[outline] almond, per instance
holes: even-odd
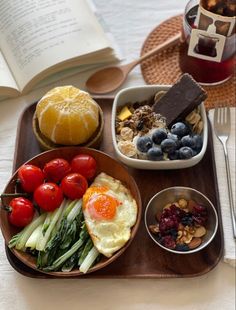
[[[188,245],[189,247],[189,249],[194,249],[198,247],[202,242],[201,238],[194,237]]]

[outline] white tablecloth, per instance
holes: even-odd
[[[6,310],[69,309],[141,309],[170,310],[199,309],[204,310],[209,309],[235,309],[235,270],[227,264],[221,262],[210,272],[200,277],[187,279],[112,279],[106,280],[102,279],[48,280],[31,279],[23,276],[14,271],[8,262],[5,253],[3,239],[0,235],[0,310]],[[150,0],[144,1],[130,0],[126,1],[110,0],[96,0],[95,4],[101,12],[106,23],[110,28],[127,61],[138,57],[143,42],[148,34],[155,26],[169,17],[183,12],[186,0],[175,1],[171,0]],[[0,102],[0,192],[2,192],[7,180],[11,174],[13,157],[15,145],[15,138],[18,118],[25,107],[39,98],[53,86],[50,86],[17,99]],[[144,83],[138,66],[133,70],[124,86],[139,85]],[[83,88],[88,73],[64,80],[59,84],[71,84]]]

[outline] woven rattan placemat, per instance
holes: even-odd
[[[176,45],[176,46],[168,49],[163,52],[153,56],[142,62],[141,67],[141,71],[144,79],[147,84],[172,84],[183,74],[179,66],[179,49],[180,45]],[[202,86],[207,91],[208,95],[205,105],[207,109],[213,108],[216,106],[236,106],[236,75],[220,85],[208,86]],[[149,51],[175,34],[181,31],[182,23],[182,15],[168,19],[158,26],[149,34],[144,43],[141,51],[141,55]]]

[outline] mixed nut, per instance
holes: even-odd
[[[153,111],[152,106],[166,92],[160,91],[152,98],[143,102],[128,103],[119,110],[117,111],[116,124],[116,138],[118,147],[122,154],[128,157],[133,158],[153,160],[155,161],[160,160],[188,159],[194,156],[200,152],[202,147],[202,136],[203,124],[199,108],[194,109],[184,120],[179,120],[169,128],[167,127],[165,117]]]
[[[177,201],[168,204],[163,207],[161,214],[158,213],[156,216],[157,224],[149,225],[149,229],[152,234],[156,235],[158,242],[165,247],[175,250],[180,251],[186,251],[194,249],[198,247],[202,242],[203,237],[207,234],[206,225],[208,217],[206,207],[199,204],[193,200],[187,200],[182,198]]]

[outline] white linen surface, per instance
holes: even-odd
[[[85,309],[108,310],[112,309],[117,310],[215,310],[225,309],[230,310],[235,310],[235,274],[230,266],[221,261],[213,270],[199,277],[174,279],[69,279],[49,280],[27,278],[14,271],[6,257],[3,238],[0,232],[0,310],[49,310],[54,309],[61,310],[68,309],[72,310]],[[128,62],[138,57],[144,40],[153,28],[169,17],[183,13],[187,0],[149,0],[145,1],[129,0],[93,0],[115,38],[125,57],[124,62]],[[41,97],[47,91],[55,85],[54,84],[21,97],[0,102],[0,192],[2,192],[7,181],[11,175],[12,163],[14,153],[17,122],[24,108]],[[61,85],[73,85],[83,89],[85,83],[91,72],[73,76],[61,81]],[[130,74],[123,87],[145,84],[140,71],[140,66],[137,66]],[[134,262],[138,264],[138,256]]]
[[[223,146],[219,139],[216,137],[213,126],[212,134],[215,156],[216,168],[220,200],[221,211],[223,227],[224,239],[224,261],[234,267],[235,267],[236,263],[236,252],[235,243],[236,241],[233,236],[232,224],[230,211],[227,181],[226,168],[224,155]],[[234,206],[235,206],[235,137],[235,118],[236,108],[231,108],[231,132],[227,144],[228,153],[230,169],[231,181],[232,185]],[[211,124],[213,124],[214,109],[209,111],[209,116]]]

